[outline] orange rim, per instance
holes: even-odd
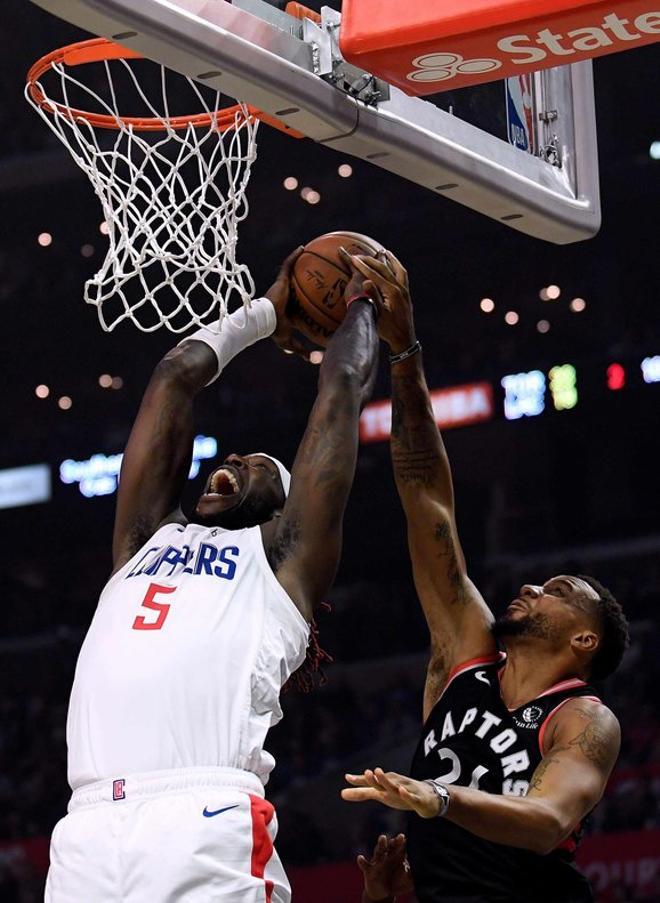
[[[29,70],[27,78],[28,93],[35,103],[47,112],[53,112],[53,108],[68,118],[81,119],[96,128],[118,130],[120,122],[136,131],[163,131],[166,127],[165,121],[157,117],[135,117],[93,113],[67,106],[46,98],[38,83],[39,79],[50,69],[59,64],[73,66],[116,59],[143,59],[142,54],[104,38],[94,38],[57,49],[37,60]],[[204,113],[172,117],[167,120],[167,126],[176,130],[184,129],[191,125],[196,128],[216,126],[218,131],[224,132],[242,124],[245,119],[241,105],[237,104],[217,111],[213,114]],[[247,104],[248,119],[258,119],[292,137],[301,138],[306,137],[278,119]]]
[[[322,16],[317,12],[306,7],[302,4],[298,2],[288,2],[285,8],[286,13],[296,18],[301,19],[308,18],[320,25],[322,21]]]

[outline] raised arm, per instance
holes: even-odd
[[[184,521],[180,499],[190,465],[194,432],[193,419],[193,401],[195,396],[213,376],[217,368],[217,362],[211,349],[201,342],[191,341],[175,348],[162,359],[155,369],[146,390],[126,447],[122,463],[113,536],[113,570],[117,570],[130,559],[164,521]]]
[[[493,654],[497,649],[490,633],[491,613],[468,576],[456,526],[452,478],[447,454],[434,417],[423,368],[421,351],[417,351],[392,365],[392,417],[391,450],[396,485],[407,520],[409,546],[415,584],[431,634],[431,653],[425,693],[425,717],[437,699],[452,667],[474,657]],[[379,323],[379,331],[394,357],[414,347],[416,339],[407,273],[395,256],[387,252],[382,259],[353,258],[354,265],[376,285],[382,296],[384,307]]]
[[[227,317],[219,334],[203,328],[168,353],[157,366],[147,387],[123,457],[118,495],[113,538],[113,571],[118,570],[142,546],[161,524],[168,521],[186,522],[179,504],[191,461],[194,432],[193,413],[194,398],[205,386],[214,381],[233,357],[246,347],[270,334],[280,347],[307,357],[307,353],[292,333],[284,311],[290,292],[290,271],[302,248],[293,252],[284,262],[276,280],[263,299],[253,302],[249,312],[241,309]]]
[[[494,794],[470,788],[448,785],[449,803],[443,817],[485,840],[530,850],[545,855],[568,839],[601,798],[619,752],[620,732],[617,720],[609,709],[595,701],[576,699],[569,702],[554,716],[550,738],[541,761],[534,774],[526,796],[520,797]],[[351,788],[342,790],[342,798],[355,802],[375,800],[393,808],[413,811],[425,819],[439,816],[440,799],[429,783],[376,769],[359,776],[346,775]]]
[[[311,619],[315,607],[321,603],[332,584],[340,558],[342,539],[342,521],[354,475],[357,458],[359,415],[371,393],[376,372],[378,345],[375,305],[366,300],[358,300],[350,305],[344,320],[329,343],[320,369],[318,394],[292,468],[291,490],[275,531],[264,538],[269,561],[279,581],[306,617]],[[346,291],[349,298],[356,283],[352,283]]]

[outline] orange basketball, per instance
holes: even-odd
[[[342,231],[324,234],[308,243],[295,264],[292,276],[293,293],[297,303],[297,313],[305,325],[305,332],[324,348],[345,316],[344,291],[351,277],[350,269],[345,265],[339,255],[339,248],[343,246],[349,254],[374,256],[383,246],[366,235]]]

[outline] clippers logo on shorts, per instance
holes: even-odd
[[[124,579],[127,579],[141,575],[152,577],[156,576],[168,578],[186,574],[195,576],[206,575],[226,580],[233,580],[236,574],[237,560],[241,550],[235,546],[226,546],[221,548],[209,543],[202,542],[194,548],[184,543],[180,548],[169,544],[164,546],[148,548]]]
[[[113,800],[121,800],[125,799],[125,779],[117,779],[113,781]]]

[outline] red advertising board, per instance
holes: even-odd
[[[293,903],[361,903],[363,884],[362,875],[357,865],[353,862],[345,862],[298,868],[286,869],[291,882]],[[398,896],[397,903],[413,903],[413,898],[408,896],[404,897]]]
[[[623,887],[634,893],[636,898],[650,901],[660,899],[660,829],[602,834],[586,838],[579,851],[578,860],[579,866],[589,878],[594,888],[596,903],[619,903]],[[355,862],[340,862],[307,867],[286,869],[292,885],[294,903],[361,903],[362,876]],[[0,862],[19,875],[26,875],[26,868],[44,877],[48,867],[49,838],[37,837],[26,839],[0,842]],[[406,900],[399,898],[397,903],[413,903],[412,898]]]
[[[33,869],[38,874],[45,875],[48,869],[49,859],[49,839],[44,837],[34,837],[18,840],[0,841],[0,863],[4,864],[11,870],[13,866],[22,874],[26,865]]]
[[[621,895],[623,889],[634,890],[636,900],[660,900],[660,829],[649,830],[596,835],[586,838],[578,853],[578,865],[591,881],[597,903],[614,903],[623,899],[632,899]]]
[[[582,0],[445,0],[441,3],[417,0],[342,0],[341,50],[347,60],[399,87],[408,94],[429,94],[505,78],[642,46],[660,40],[660,0],[625,0],[621,2]]]
[[[479,382],[431,391],[430,396],[437,425],[444,429],[468,425],[492,419],[494,411],[493,389],[489,382]],[[387,440],[391,431],[391,402],[386,400],[369,403],[363,411],[360,420],[360,440],[364,443]]]
[[[623,887],[634,893],[637,900],[660,900],[660,829],[597,835],[586,838],[581,847],[578,859],[580,867],[592,882],[596,903],[613,903],[632,898],[620,896]],[[294,903],[360,903],[362,887],[361,873],[355,864],[349,862],[287,870],[292,884]],[[396,903],[404,903],[398,898]]]

